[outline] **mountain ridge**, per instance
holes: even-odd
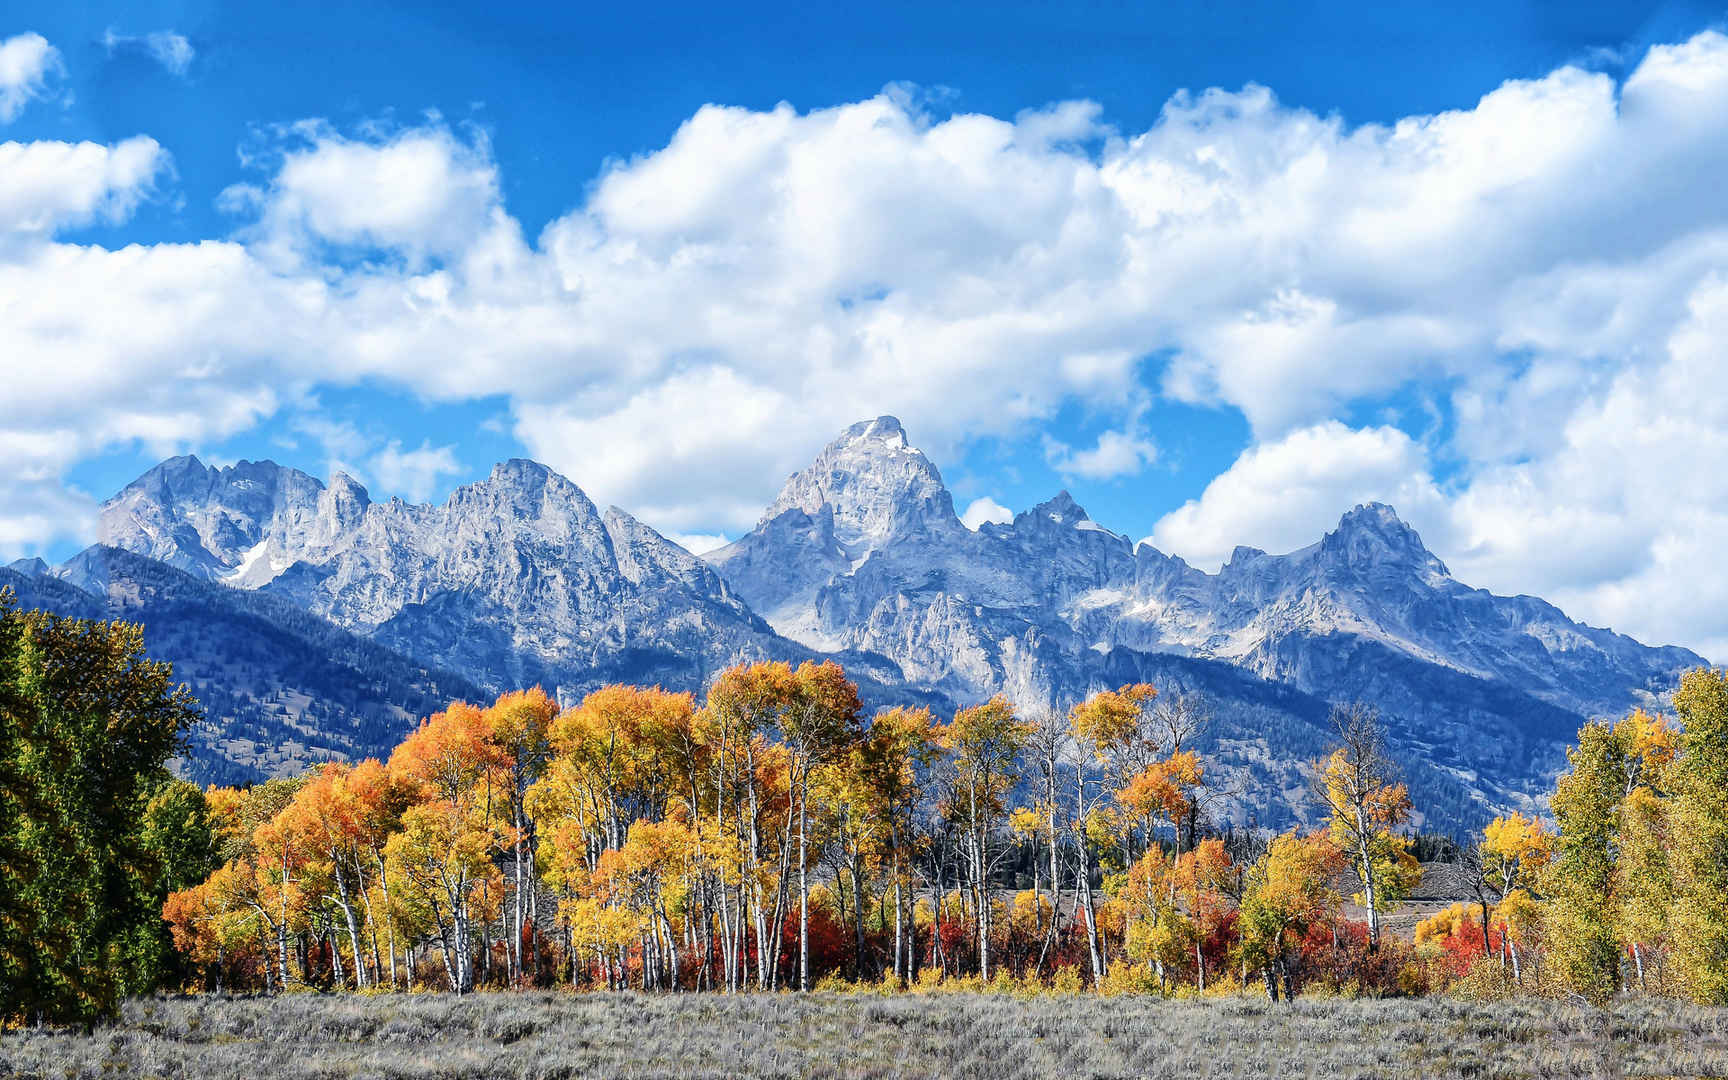
[[[920,507],[881,506],[882,488],[850,482],[880,456],[867,444],[887,431],[904,441],[904,430],[892,417],[848,427],[803,473],[793,474],[755,531],[706,556],[779,631],[814,646],[831,648],[891,637],[890,613],[877,610],[888,595],[927,595],[931,588],[1002,612],[1031,611],[1047,631],[1063,624],[1094,649],[1121,647],[1219,657],[1254,664],[1274,678],[1283,674],[1269,645],[1289,633],[1338,630],[1372,636],[1416,658],[1485,678],[1514,678],[1543,698],[1583,714],[1617,711],[1660,691],[1664,676],[1705,659],[1679,647],[1650,648],[1612,631],[1577,623],[1539,597],[1502,597],[1460,584],[1393,508],[1380,502],[1357,505],[1315,543],[1279,556],[1240,546],[1216,574],[1209,574],[1144,542],[1136,545],[1094,521],[1066,490],[1006,523],[968,529],[953,516],[951,498],[934,519],[913,512],[936,501],[921,493]],[[791,506],[813,524],[825,510],[803,492],[840,492],[846,501],[825,508],[835,518],[896,522],[917,516],[926,528],[894,530],[843,567],[832,558],[790,594],[752,568],[781,565],[801,522],[773,516],[775,508]],[[1412,613],[1438,610],[1459,633],[1444,641]],[[1633,671],[1633,678],[1590,679],[1588,670],[1606,660]],[[891,542],[924,550],[891,552],[869,565]],[[923,475],[939,486],[940,476],[931,464]]]
[[[374,643],[426,671],[458,671],[485,691],[541,684],[567,701],[606,681],[649,682],[698,691],[725,665],[757,659],[841,659],[873,704],[928,703],[943,708],[1003,692],[1025,709],[1057,708],[1141,672],[1172,693],[1207,693],[1218,725],[1212,743],[1230,769],[1265,790],[1299,790],[1302,756],[1323,740],[1326,704],[1359,698],[1381,703],[1405,760],[1447,822],[1533,801],[1563,764],[1563,748],[1584,717],[1656,700],[1680,670],[1704,659],[1580,624],[1538,597],[1501,597],[1461,584],[1389,505],[1362,503],[1311,545],[1277,556],[1243,546],[1214,574],[1099,525],[1066,490],[1002,523],[964,526],[938,469],[892,416],[853,423],[784,483],[751,532],[719,550],[695,557],[618,507],[598,508],[575,483],[531,459],[511,458],[437,504],[374,499],[354,478],[337,472],[328,483],[269,461],[210,467],[190,455],[164,460],[103,504],[102,541],[214,587],[255,593]],[[26,568],[102,595],[101,560],[72,560],[58,568]],[[1281,795],[1276,815],[1301,816],[1298,805]]]

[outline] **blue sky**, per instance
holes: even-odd
[[[12,187],[1,181],[0,308],[22,316],[0,343],[18,366],[0,387],[0,467],[10,475],[0,554],[66,555],[94,537],[90,506],[169,451],[350,469],[378,494],[437,499],[507,455],[534,456],[692,545],[746,528],[783,479],[850,418],[896,412],[976,516],[1023,509],[1066,487],[1105,525],[1212,567],[1238,542],[1279,550],[1308,542],[1360,498],[1391,500],[1466,581],[1553,598],[1584,619],[1728,655],[1728,632],[1697,600],[1728,595],[1709,543],[1728,503],[1708,482],[1672,511],[1646,502],[1652,482],[1711,454],[1722,417],[1703,410],[1665,418],[1662,437],[1626,420],[1712,364],[1727,242],[1715,175],[1728,154],[1723,7],[1697,4],[1042,4],[972,5],[641,5],[534,10],[496,5],[13,4],[0,11],[0,139],[14,150]]]

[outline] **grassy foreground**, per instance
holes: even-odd
[[[974,1077],[1552,1077],[1728,1075],[1728,1012],[1647,1000],[1622,1003],[1609,1015],[1574,1005],[1532,999],[1480,1006],[1442,998],[1394,1001],[1305,999],[1279,1009],[1249,997],[1176,1002],[1145,997],[836,994],[752,996],[541,993],[356,997],[301,994],[275,999],[151,999],[130,1002],[119,1022],[91,1033],[29,1029],[0,1035],[0,1075],[30,1077],[468,1077],[481,1078],[717,1076]]]

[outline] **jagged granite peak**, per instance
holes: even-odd
[[[271,461],[243,461],[213,469],[189,454],[171,458],[155,466],[102,505],[98,522],[99,541],[162,561],[200,577],[218,578],[235,571],[252,555],[255,559],[270,539],[281,541],[313,531],[325,485],[307,474]]]
[[[49,564],[39,557],[26,557],[17,559],[6,565],[6,569],[25,577],[37,577],[47,574],[49,570]]]
[[[690,686],[732,657],[762,655],[787,648],[710,567],[621,511],[602,513],[576,484],[542,464],[521,458],[500,462],[485,479],[456,488],[441,505],[374,500],[354,478],[338,474],[327,484],[266,461],[210,470],[188,457],[159,465],[104,505],[104,540],[221,584],[270,594],[427,664],[462,672],[483,685],[581,688],[610,672],[621,676],[637,663],[659,664],[654,681]],[[66,575],[95,585],[98,568],[68,566]]]
[[[1377,501],[1358,505],[1343,515],[1337,528],[1322,539],[1320,547],[1323,556],[1357,568],[1396,562],[1442,578],[1450,578],[1450,571],[1440,559],[1428,550],[1415,529],[1402,520],[1391,506]]]
[[[358,525],[371,505],[371,499],[368,490],[354,478],[341,470],[333,474],[327,487],[320,498],[319,512],[334,523],[338,529],[346,531]]]
[[[919,450],[912,446],[901,423],[890,415],[851,425],[820,453],[810,467],[790,477],[761,519],[763,525],[794,509],[812,517],[826,508],[832,514],[834,541],[855,560],[906,533],[963,529],[955,514],[952,500],[935,465]]]
[[[1267,556],[1267,552],[1262,549],[1246,545],[1238,545],[1233,548],[1231,555],[1224,564],[1224,568],[1244,567],[1250,563]]]
[[[1063,489],[1054,497],[1038,505],[1029,513],[1046,517],[1060,524],[1074,524],[1091,520],[1085,509],[1078,504],[1067,490]]]

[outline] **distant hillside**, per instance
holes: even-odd
[[[345,631],[278,598],[201,581],[168,565],[114,548],[98,546],[82,552],[58,571],[63,577],[0,568],[0,588],[14,589],[22,605],[85,618],[121,619],[143,624],[149,655],[173,663],[176,677],[188,683],[207,715],[188,735],[188,748],[176,767],[183,775],[200,782],[232,783],[297,772],[312,761],[386,754],[419,719],[455,699],[481,700],[486,693],[466,678],[430,669],[367,639]]]

